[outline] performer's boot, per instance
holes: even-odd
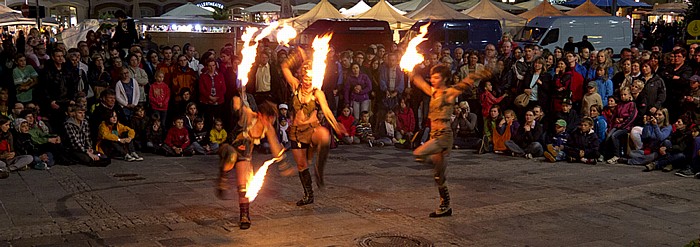
[[[313,189],[311,175],[308,168],[303,171],[299,172],[299,176],[304,190],[304,197],[296,203],[297,206],[301,206],[313,203],[314,201]]]
[[[452,210],[450,206],[450,198],[447,186],[443,184],[443,186],[438,187],[440,196],[440,200],[441,202],[439,208],[434,212],[430,213],[429,217],[438,217],[451,216],[452,214]]]
[[[251,223],[249,213],[249,206],[250,204],[248,200],[245,196],[245,195],[247,191],[245,187],[246,186],[239,186],[239,192],[238,190],[239,195],[239,199],[240,219],[240,223],[239,225],[240,229],[249,229],[251,225]]]
[[[319,188],[321,188],[325,187],[324,178],[324,172],[326,163],[328,158],[330,146],[328,145],[323,144],[319,146],[319,152],[315,166],[316,183]]]

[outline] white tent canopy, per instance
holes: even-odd
[[[393,9],[388,4],[385,0],[381,0],[368,11],[362,14],[354,17],[354,18],[384,20],[388,22],[392,30],[402,30],[409,29],[416,21],[404,16]]]
[[[544,1],[542,0],[529,0],[531,1],[522,2],[514,5],[516,6],[530,10],[533,9],[538,6]],[[567,11],[572,9],[572,8],[556,4],[552,4],[553,7],[560,11]]]
[[[478,19],[492,19],[502,21],[503,31],[509,31],[513,34],[519,27],[525,26],[527,19],[514,15],[503,10],[498,7],[490,0],[480,0],[476,5],[469,9],[462,11],[462,13]]]
[[[279,5],[268,2],[262,2],[264,3],[257,4],[247,8],[243,9],[244,12],[252,13],[271,12],[280,12],[281,10],[281,6]]]
[[[395,7],[403,11],[410,12],[414,11],[421,8],[429,3],[432,0],[412,0],[410,1],[399,4],[398,3]],[[453,9],[459,10],[460,9],[464,9],[455,4],[449,3],[443,3]]]
[[[304,14],[296,17],[282,20],[281,21],[289,23],[297,30],[306,28],[314,22],[319,19],[324,19],[328,18],[337,19],[341,19],[346,18],[327,0],[321,0],[316,6]]]
[[[351,17],[359,15],[366,12],[372,8],[366,3],[362,0],[360,0],[357,4],[352,7],[348,9],[341,9],[340,12],[342,14],[346,17]]]
[[[214,14],[210,11],[188,2],[187,3],[168,12],[160,16],[169,17],[178,17],[185,18],[198,16],[199,17],[210,17]]]
[[[62,42],[68,47],[77,47],[78,42],[87,38],[87,34],[90,30],[94,31],[98,30],[100,26],[100,22],[95,19],[87,19],[76,25],[60,33]]]
[[[465,14],[459,12],[451,8],[444,3],[440,0],[431,0],[430,2],[419,9],[406,15],[408,17],[416,20],[429,19],[472,19],[471,17]]]

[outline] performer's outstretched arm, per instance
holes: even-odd
[[[487,80],[491,78],[492,74],[490,70],[483,70],[475,73],[471,73],[465,78],[447,90],[448,101],[451,101],[465,91],[474,86],[475,80]]]
[[[295,91],[301,82],[292,74],[291,68],[296,67],[302,64],[306,58],[305,53],[302,49],[297,49],[295,53],[290,54],[287,59],[281,65],[283,75],[285,79]]]
[[[432,94],[431,85],[427,82],[425,80],[420,74],[416,74],[412,72],[409,74],[412,79],[413,83],[415,87],[423,91],[425,94],[430,95]]]

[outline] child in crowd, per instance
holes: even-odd
[[[399,107],[396,111],[397,124],[397,128],[399,132],[406,141],[410,141],[414,135],[415,123],[414,115],[413,111],[407,104],[405,98],[402,98],[399,103]]]
[[[162,146],[167,156],[191,156],[195,154],[195,152],[190,142],[189,134],[188,130],[184,126],[184,120],[181,118],[177,118],[174,122],[172,127],[168,130],[165,141],[165,145]]]
[[[395,115],[393,111],[389,111],[386,115],[384,121],[377,126],[378,130],[377,134],[375,135],[377,139],[370,142],[370,146],[373,146],[372,142],[376,145],[378,145],[382,147],[392,145],[395,143],[398,143],[398,139],[402,139],[400,135],[397,136]]]
[[[597,92],[601,99],[607,99],[613,95],[613,84],[608,75],[607,74],[607,69],[603,66],[598,66],[596,69],[596,80],[594,81],[596,84],[596,88]],[[608,104],[607,100],[602,102],[603,107],[606,107]],[[585,113],[586,108],[583,108]]]
[[[597,85],[595,81],[592,81],[588,83],[587,92],[584,96],[581,111],[585,117],[590,117],[590,107],[594,105],[597,105],[601,107],[603,106],[601,97],[600,96],[597,92]]]
[[[210,130],[209,135],[209,139],[210,143],[209,145],[212,153],[214,153],[218,151],[219,146],[225,142],[227,138],[227,133],[223,128],[223,122],[220,118],[215,118],[214,120],[214,124],[212,130]]]
[[[146,134],[146,146],[149,150],[151,152],[155,154],[160,154],[164,153],[163,144],[163,130],[161,125],[162,121],[159,115],[154,114],[148,126]]]
[[[194,121],[194,128],[191,130],[190,135],[191,144],[193,148],[196,153],[205,155],[213,153],[209,145],[209,131],[205,130],[204,125],[204,119],[198,116]]]
[[[595,165],[600,155],[599,150],[599,141],[593,129],[593,120],[588,117],[584,117],[581,122],[578,130],[572,133],[565,147],[565,150],[570,162],[581,162],[586,164]]]
[[[150,106],[153,113],[158,114],[161,120],[161,125],[165,125],[170,98],[171,93],[169,87],[164,81],[165,75],[161,70],[158,70],[155,75],[155,82],[150,85],[149,94]]]
[[[493,152],[493,135],[495,128],[496,130],[497,125],[503,117],[501,116],[500,109],[500,105],[493,105],[489,110],[489,114],[484,120],[484,134],[483,139],[482,146],[476,153],[482,154],[488,152]]]
[[[110,114],[112,116],[106,121],[104,121],[100,124],[99,129],[97,143],[97,152],[103,153],[112,158],[122,158],[126,161],[143,161],[143,158],[136,153],[134,145],[135,131],[127,126],[118,122],[117,113],[112,111]]]
[[[607,99],[607,106],[604,107],[602,112],[601,113],[602,116],[606,119],[608,127],[609,125],[610,127],[613,119],[613,113],[615,112],[617,105],[617,98],[614,97],[616,96],[609,96]]]
[[[6,178],[9,176],[9,172],[13,171],[29,169],[29,165],[35,160],[31,155],[21,155],[16,152],[14,139],[12,134],[10,131],[10,127],[11,123],[9,118],[5,116],[0,116],[0,178]]]
[[[561,101],[561,111],[557,112],[556,119],[564,119],[567,123],[567,127],[566,132],[570,133],[574,132],[577,128],[579,120],[579,116],[578,115],[574,109],[572,109],[573,107],[571,99],[565,98]]]
[[[351,115],[351,111],[349,107],[343,107],[341,115],[337,117],[337,121],[347,130],[347,133],[339,137],[343,142],[345,144],[359,144],[361,141],[359,137],[355,136],[356,134],[355,118]]]
[[[135,136],[133,141],[135,149],[140,150],[144,147],[146,130],[147,130],[148,121],[144,107],[140,105],[134,106],[134,113],[129,122],[130,122],[129,127],[135,130]]]
[[[567,123],[564,119],[560,119],[555,122],[555,133],[550,140],[550,142],[547,146],[544,155],[547,161],[552,163],[558,161],[565,160],[566,158],[565,148],[569,139],[569,135],[566,131]]]
[[[279,109],[279,115],[280,117],[284,117],[288,119],[290,118],[289,116],[288,109],[288,105],[286,104],[279,104],[278,111]]]
[[[593,105],[590,107],[589,116],[591,119],[592,117],[594,130],[599,139],[599,143],[601,143],[605,140],[607,129],[607,121],[604,116],[600,115],[601,113],[601,107],[598,105]]]
[[[513,110],[505,110],[502,118],[498,120],[498,124],[495,129],[492,130],[492,134],[494,149],[493,147],[494,153],[501,154],[508,150],[505,144],[506,141],[511,140],[511,136],[517,135],[517,131],[520,126]]]
[[[506,96],[507,98],[507,93],[498,98],[493,95],[493,87],[491,82],[486,82],[482,84],[483,86],[482,92],[480,97],[482,106],[482,115],[485,119],[488,115],[492,105],[497,104],[499,104]]]
[[[287,118],[280,116],[279,121],[278,139],[282,145],[285,149],[290,149],[291,147],[291,142],[290,142],[288,134],[289,122]]]
[[[357,137],[363,142],[370,143],[368,144],[372,145],[371,141],[375,139],[374,138],[372,134],[372,127],[370,121],[369,123],[370,115],[369,117],[369,112],[365,111],[363,111],[360,115],[360,119],[357,123],[356,128],[356,137]]]
[[[40,170],[45,170],[54,165],[55,163],[52,152],[45,152],[41,150],[39,146],[32,141],[32,137],[29,133],[29,123],[24,119],[20,118],[16,120],[16,125],[15,129],[18,131],[15,136],[16,151],[18,155],[31,155],[34,159],[33,164],[33,168]]]
[[[632,127],[632,124],[637,114],[637,110],[631,94],[631,91],[629,87],[624,87],[620,89],[620,101],[616,107],[608,124],[609,128],[606,138],[606,142],[608,143],[608,148],[609,156],[613,156],[607,161],[610,165],[618,162],[619,158],[623,156],[623,152],[621,144],[621,139],[626,139],[627,135]]]
[[[184,127],[189,131],[191,131],[194,127],[194,120],[199,117],[197,104],[195,102],[191,102],[187,104],[185,114],[183,118],[184,123]]]

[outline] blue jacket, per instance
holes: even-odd
[[[590,81],[595,79],[596,78],[597,78],[596,72],[596,68],[592,67],[587,70],[587,74],[585,76],[586,81]],[[610,80],[611,80],[614,74],[614,69],[615,68],[612,67],[608,68],[607,79]]]
[[[607,129],[607,122],[605,118],[601,115],[599,115],[599,116],[593,119],[594,123],[593,125],[595,133],[596,133],[600,143],[603,143],[606,137]]]
[[[605,80],[602,78],[597,78],[595,81],[597,85],[597,91],[598,93],[601,97],[603,105],[603,107],[606,107],[608,103],[608,97],[613,95],[614,92],[613,85],[612,81],[609,79]]]
[[[583,76],[585,81],[585,74],[586,76],[588,71],[586,67],[582,65],[577,63],[574,69],[577,72],[582,75],[582,78]]]
[[[669,137],[672,132],[673,127],[671,125],[661,128],[657,125],[653,125],[648,123],[644,126],[642,134],[642,139],[645,147],[649,147],[653,150],[659,147],[660,144]]]
[[[389,83],[389,76],[390,68],[384,63],[379,69],[379,78],[380,88],[382,92],[387,92]],[[405,75],[400,67],[396,65],[395,71],[396,75],[395,82],[395,89],[400,95],[403,93],[405,86]]]

